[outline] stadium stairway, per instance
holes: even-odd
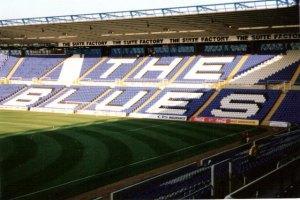
[[[286,96],[286,92],[282,92],[277,100],[271,109],[268,113],[264,120],[260,123],[263,125],[269,125],[270,121],[270,120],[281,104],[283,100],[284,100]]]
[[[160,90],[158,90],[148,99],[139,107],[130,115],[132,116],[136,115],[133,113],[137,113],[142,109],[149,103],[153,100],[159,95],[162,90],[158,89]]]
[[[281,95],[279,97],[272,108],[268,113],[264,120],[263,120],[261,124],[264,125],[269,125],[271,119],[274,114],[280,106],[284,99],[285,99],[286,95],[286,93],[290,90],[292,85],[294,85],[300,73],[300,65],[299,65],[296,71],[293,75],[291,81],[288,83],[284,83],[280,85],[279,86],[282,91]],[[272,88],[275,89],[277,88]]]
[[[61,84],[69,86],[73,84],[79,77],[81,68],[84,58],[81,58],[80,55],[76,54],[71,57],[66,59],[64,63],[63,64],[62,70],[59,77],[58,82],[58,84]],[[73,70],[70,70],[71,69]]]
[[[7,81],[8,79],[9,81],[18,68],[22,63],[24,61],[24,57],[21,57],[16,63],[12,69],[9,73],[7,77]]]
[[[299,65],[296,71],[292,77],[290,83],[292,84],[290,85],[295,85],[298,78],[300,74],[300,65]]]
[[[202,107],[200,107],[190,119],[192,119],[192,118],[200,115],[213,101],[219,94],[221,88],[225,86],[232,80],[235,75],[244,64],[249,57],[249,55],[244,55],[241,59],[237,64],[229,75],[227,79],[220,84],[214,84],[214,88],[218,89],[218,90],[214,92],[204,104]]]
[[[204,104],[201,108],[200,106],[200,109],[197,111],[196,112],[190,119],[192,119],[194,117],[198,116],[210,105],[219,94],[221,92],[218,90],[214,92]]]

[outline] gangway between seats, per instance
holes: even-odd
[[[58,84],[60,84],[68,86],[72,85],[79,77],[84,58],[77,54],[76,54],[71,57],[65,60],[58,80]]]

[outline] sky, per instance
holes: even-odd
[[[119,11],[124,11],[142,9],[148,9],[170,7],[202,5],[219,3],[232,2],[237,2],[237,0],[1,0],[0,7],[0,19],[12,19],[32,17],[59,16],[57,15],[84,14],[104,12]],[[248,0],[238,0],[241,1],[250,1]]]

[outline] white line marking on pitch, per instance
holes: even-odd
[[[35,124],[21,123],[17,122],[0,122],[2,124],[7,124],[16,125],[20,124],[18,125],[29,126],[44,127],[46,126]]]
[[[173,124],[177,122],[170,122],[168,123],[162,124],[158,124],[144,127],[140,128],[138,128],[127,130],[127,132],[132,132],[136,131],[150,128],[155,127],[159,127],[164,125]]]

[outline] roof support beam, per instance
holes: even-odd
[[[253,8],[253,6],[250,6],[245,3],[234,3],[235,9],[236,11],[245,9],[246,7],[246,9],[249,8]]]
[[[203,11],[217,11],[216,8],[212,8],[211,6],[198,6],[196,7],[199,14],[200,13]]]
[[[100,13],[101,17],[101,19],[112,19],[113,17],[113,19],[117,18],[121,18],[121,16],[119,16],[113,13]]]
[[[298,0],[255,0],[253,1],[243,2],[229,3],[225,3],[208,5],[204,5],[181,7],[168,8],[158,9],[150,9],[142,10],[126,11],[116,12],[98,13],[82,15],[72,15],[60,16],[46,17],[30,18],[20,19],[0,20],[0,27],[10,26],[29,25],[36,24],[65,23],[69,23],[74,22],[103,20],[124,19],[130,19],[140,17],[165,16],[177,16],[183,14],[189,15],[192,14],[198,14],[210,12],[227,12],[243,10],[264,9],[268,9],[290,7],[299,4]]]
[[[154,13],[151,14],[151,13],[144,11],[145,12],[141,11],[129,11],[131,16],[131,17],[140,16],[154,16]]]
[[[278,0],[276,1],[277,7],[282,6],[288,6],[289,4],[288,0]]]
[[[184,13],[182,12],[178,9],[164,8],[166,9],[161,9],[161,10],[163,14],[164,15],[168,13],[172,14],[170,15],[175,14],[180,14]]]

